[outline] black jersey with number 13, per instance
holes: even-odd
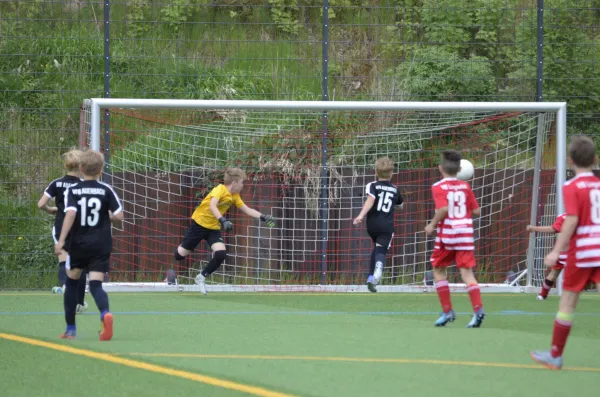
[[[110,185],[96,180],[85,180],[71,187],[65,192],[66,198],[65,212],[73,209],[77,212],[75,220],[70,232],[70,247],[69,252],[88,255],[95,255],[110,254],[112,249],[112,236],[109,210],[115,215],[122,211],[122,205],[117,195]]]
[[[367,231],[378,233],[394,233],[394,211],[396,206],[403,204],[403,199],[398,190],[390,181],[377,181],[366,184],[366,193],[375,199],[374,205],[367,214]]]

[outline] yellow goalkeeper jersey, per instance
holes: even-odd
[[[220,224],[210,210],[210,202],[213,197],[219,199],[217,206],[220,213],[224,216],[231,206],[234,205],[239,208],[245,205],[238,193],[232,195],[226,187],[222,183],[214,188],[212,190],[201,202],[192,215],[192,219],[199,225],[208,229],[216,230],[220,230]]]

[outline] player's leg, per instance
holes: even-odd
[[[553,370],[558,370],[562,368],[562,357],[572,326],[574,312],[578,302],[580,293],[584,290],[585,286],[591,281],[597,284],[600,283],[600,268],[580,268],[574,266],[566,266],[564,271],[563,290],[560,299],[558,312],[554,323],[552,339],[552,345],[550,351],[535,351],[530,353],[531,357],[536,361]]]
[[[473,251],[458,251],[456,255],[456,265],[460,272],[462,280],[466,284],[473,310],[473,316],[470,322],[468,323],[467,328],[479,328],[481,325],[485,317],[485,313],[483,307],[479,285],[474,275],[473,270],[476,263]]]
[[[65,282],[66,286],[63,297],[66,326],[66,331],[60,335],[60,338],[67,339],[73,339],[76,335],[76,324],[75,319],[77,300],[77,295],[76,291],[79,278],[81,274],[81,269],[78,264],[74,264],[72,268],[70,261],[66,260],[66,268],[67,278]]]
[[[58,257],[59,264],[58,267],[58,288],[53,289],[53,292],[59,293],[63,293],[66,287],[67,281],[67,274],[66,265],[68,254],[64,250]]]
[[[367,231],[373,243],[373,248],[371,252],[369,265],[369,269],[367,281],[367,287],[370,292],[374,293],[378,292],[375,286],[374,277],[373,277],[375,270],[376,244],[377,238],[377,234],[372,233]]]
[[[101,329],[99,337],[101,341],[108,341],[112,339],[113,333],[113,316],[109,310],[109,300],[108,295],[102,286],[105,274],[109,272],[110,254],[92,258],[89,268],[89,284],[90,292],[100,313]]]
[[[212,251],[212,257],[211,259],[202,271],[201,274],[206,277],[210,276],[214,272],[219,268],[226,258],[227,254],[226,253],[226,248],[224,242],[218,242],[209,244]]]
[[[203,229],[193,220],[190,225],[186,231],[183,239],[181,243],[177,248],[174,255],[176,261],[181,261],[191,254],[204,237],[203,234]]]
[[[572,327],[573,314],[579,298],[579,293],[567,290],[563,286],[563,291],[560,298],[559,309],[555,319],[553,330],[551,351],[535,351],[530,353],[530,356],[539,363],[544,365],[549,368],[554,370],[558,370],[562,368],[562,355],[570,332]]]
[[[537,298],[539,300],[543,300],[547,299],[548,294],[554,285],[563,267],[558,267],[561,265],[555,265],[551,270],[543,282],[541,291]]]
[[[58,265],[58,287],[53,288],[53,292],[57,292],[60,293],[64,292],[66,285],[67,280],[66,263],[67,258],[68,254],[64,249],[59,256],[58,254],[59,267]],[[60,229],[53,227],[52,234],[53,240],[56,245],[60,233]]]
[[[220,231],[214,230],[207,233],[206,240],[212,251],[212,258],[201,272],[196,278],[196,283],[199,287],[201,293],[206,294],[207,292],[205,282],[207,277],[217,270],[225,260],[227,256],[226,247],[223,241]]]
[[[81,275],[77,287],[77,302],[76,313],[82,313],[87,309],[88,305],[85,301],[86,286],[87,276],[87,272],[83,271]]]
[[[375,267],[373,275],[373,279],[375,284],[379,284],[382,276],[383,270],[386,260],[386,256],[391,244],[393,237],[393,233],[380,233],[377,238],[375,247],[374,251],[375,253]]]
[[[371,252],[369,266],[369,272],[367,280],[367,287],[369,291],[373,293],[377,292],[377,291],[374,280],[375,265],[376,259],[375,261],[376,253],[376,247],[375,244]]]
[[[455,319],[455,314],[453,310],[452,305],[448,281],[447,280],[447,268],[452,262],[454,258],[454,251],[448,251],[444,249],[434,249],[431,260],[436,291],[443,311],[439,318],[435,321],[435,326],[444,326],[449,322],[453,322]]]

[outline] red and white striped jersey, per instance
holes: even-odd
[[[566,212],[566,216],[578,216],[578,222],[577,227],[569,243],[567,265],[570,266],[574,265],[578,267],[600,267],[600,179],[596,177],[590,172],[585,172],[577,175],[573,178],[565,183],[563,187],[563,194]]]
[[[562,213],[564,214],[559,215],[556,219],[552,226],[556,233],[560,233],[563,224],[566,217],[566,213]],[[559,264],[564,266],[566,265],[567,257],[567,251],[562,251],[559,256],[558,263]]]
[[[474,250],[474,236],[472,215],[472,211],[480,207],[479,206],[469,183],[453,178],[446,178],[432,185],[432,191],[436,209],[448,207],[448,214],[438,225],[434,249],[459,250]]]

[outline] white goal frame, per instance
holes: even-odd
[[[556,186],[562,186],[566,180],[567,119],[566,102],[391,102],[325,101],[284,101],[262,100],[193,100],[159,99],[92,98],[84,100],[84,105],[90,112],[89,148],[100,151],[101,145],[102,108],[138,109],[144,108],[165,109],[219,109],[242,110],[307,110],[327,112],[336,110],[349,111],[517,111],[528,112],[555,112],[556,154]],[[315,285],[307,285],[211,285],[210,291],[237,292],[283,292],[317,292],[367,292],[365,285],[345,285],[341,288],[335,285]],[[535,237],[531,234],[527,254],[527,266],[512,282],[504,284],[481,284],[483,292],[498,292],[531,293],[539,292],[539,288],[532,285],[532,272],[534,259]],[[109,283],[104,284],[108,291],[198,291],[196,285],[169,285],[165,283]],[[425,285],[389,286],[382,285],[377,288],[381,292],[428,292],[435,291],[434,287]],[[536,148],[533,191],[538,192],[541,166],[541,148]],[[556,188],[556,214],[562,213],[564,209],[562,193],[562,189]],[[536,219],[537,196],[534,192],[530,221],[534,224]],[[465,291],[465,284],[451,284],[451,290]],[[518,283],[525,276],[527,285],[521,287]],[[560,295],[562,283],[562,276],[559,281],[558,291]]]

